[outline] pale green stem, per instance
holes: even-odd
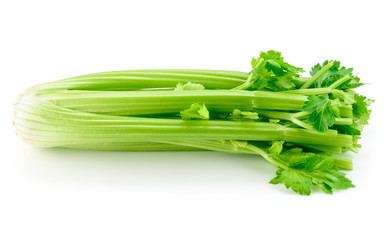
[[[353,119],[351,118],[335,118],[334,126],[335,125],[352,125],[353,123]]]
[[[309,130],[313,130],[313,126],[308,124],[293,117],[292,116],[291,121],[294,123],[299,126]]]
[[[335,89],[334,90],[333,88],[332,93],[335,97],[342,99],[345,103],[347,103],[351,104],[356,102],[354,98],[354,95],[349,95],[345,92],[341,90]]]
[[[292,122],[301,127],[309,130],[313,130],[313,126],[307,123],[300,120],[299,119],[307,116],[311,113],[309,112],[304,112],[306,111],[295,113],[289,113],[277,111],[259,110],[254,110],[256,111],[260,114],[265,116],[269,118],[287,120]],[[352,125],[352,119],[350,118],[336,118],[335,121],[334,125]],[[338,133],[334,130],[329,129],[325,132],[328,133],[333,134]]]
[[[253,75],[255,75],[251,72],[248,77],[245,83],[242,84],[232,89],[233,90],[244,90],[251,86],[253,82],[252,81]],[[254,69],[255,70],[259,69],[261,65],[264,61],[264,60],[265,59],[261,58],[256,65]]]
[[[323,95],[328,94],[332,92],[332,89],[328,88],[311,88],[309,89],[298,89],[292,90],[282,91],[283,93],[287,93],[303,95],[308,95],[306,96],[313,95]]]
[[[335,62],[331,61],[325,66],[305,83],[301,86],[301,89],[305,89],[311,86],[318,78],[332,67],[334,63]]]
[[[311,113],[309,112],[303,111],[301,112],[295,113],[293,114],[294,118],[295,118],[299,119],[307,116]]]
[[[343,77],[335,82],[329,86],[329,88],[334,89],[350,79],[350,75],[347,75]]]

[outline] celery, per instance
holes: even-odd
[[[42,147],[61,147],[96,150],[135,151],[189,151],[206,150],[259,155],[278,167],[275,178],[270,182],[274,184],[281,183],[301,195],[309,195],[313,186],[317,186],[327,193],[332,193],[333,189],[342,189],[354,186],[339,169],[352,170],[352,162],[348,159],[330,156],[335,153],[340,153],[351,150],[355,153],[360,146],[357,142],[363,128],[368,122],[370,111],[368,107],[372,101],[354,92],[353,89],[362,85],[359,78],[352,75],[352,69],[341,67],[339,61],[326,61],[322,64],[315,65],[310,71],[311,77],[301,77],[302,69],[287,63],[278,51],[260,52],[260,57],[252,59],[252,69],[249,73],[233,71],[211,70],[159,69],[104,72],[84,75],[41,84],[28,89],[19,96],[15,104],[14,123],[17,135],[27,142]]]

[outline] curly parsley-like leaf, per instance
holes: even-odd
[[[270,183],[272,184],[276,184],[281,183],[285,185],[287,189],[291,188],[293,191],[302,195],[310,195],[311,193],[311,189],[312,183],[311,178],[297,171],[289,169],[285,169],[279,168],[276,172],[276,177],[271,180]]]
[[[355,102],[352,106],[353,108],[353,114],[356,118],[360,118],[363,115],[368,114],[368,110],[369,102],[366,97],[358,94],[354,94]]]
[[[182,111],[180,112],[181,118],[185,120],[194,119],[205,119],[205,120],[209,119],[209,112],[205,105],[203,104],[196,103],[192,104],[190,108]]]
[[[335,114],[332,109],[330,102],[330,100],[323,96],[316,96],[312,95],[308,97],[308,101],[306,101],[304,106],[303,106],[302,110],[305,111],[311,112],[311,113],[308,118],[308,123],[312,125],[314,129],[320,132],[323,132],[333,125],[335,121]]]
[[[285,78],[277,78],[274,84],[277,88],[277,89],[281,91],[282,90],[289,90],[295,88],[296,85],[289,79]]]
[[[343,66],[341,67],[339,61],[333,61],[333,66],[321,75],[315,82],[313,86],[318,88],[323,87],[328,87],[339,80],[340,79],[346,76],[349,76],[348,80],[337,86],[336,89],[341,89],[346,90],[355,88],[360,86],[364,84],[360,83],[360,78],[356,77],[358,76],[352,76],[353,68],[347,68]],[[317,64],[313,67],[312,68],[309,75],[313,76],[317,73],[331,61],[325,60],[321,66],[321,64]]]
[[[268,70],[273,72],[276,76],[283,76],[285,73],[285,71],[279,63],[273,60],[267,60],[265,64],[265,68]]]
[[[251,63],[253,68],[251,72],[252,76],[251,81],[252,83],[251,88],[255,90],[259,90],[266,89],[274,91],[283,91],[292,89],[296,87],[295,83],[296,78],[300,76],[300,72],[304,71],[300,68],[292,65],[284,61],[284,59],[281,55],[281,53],[276,51],[271,50],[267,52],[261,52],[259,58],[253,58]]]
[[[278,155],[279,154],[282,152],[283,148],[284,141],[274,141],[269,149],[268,148],[269,153]]]
[[[254,90],[261,90],[267,87],[269,82],[271,78],[272,77],[268,75],[270,75],[266,69],[261,69],[257,70],[252,70],[251,73],[253,73],[253,76],[251,80],[253,83],[250,87]]]
[[[282,154],[274,157],[277,161],[284,162],[287,166],[287,168],[279,168],[276,172],[276,177],[269,182],[273,184],[283,183],[289,190],[289,188],[302,195],[310,195],[312,187],[319,186],[325,193],[332,194],[334,189],[346,189],[354,186],[349,179],[345,177],[345,173],[340,172],[333,164],[334,159],[333,157],[310,153],[304,153],[299,150],[289,150]]]
[[[201,84],[199,84],[188,82],[186,84],[180,83],[177,84],[175,89],[173,90],[176,91],[193,90],[203,90],[206,88]]]
[[[271,50],[267,52],[261,52],[260,54],[260,58],[263,58],[266,62],[266,69],[273,72],[274,74],[278,76],[282,76],[289,72],[297,74],[300,72],[303,72],[303,69],[292,65],[284,61],[284,59],[281,55],[281,52]]]

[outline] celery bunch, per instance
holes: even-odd
[[[275,178],[270,181],[274,184],[280,183],[300,194],[308,196],[313,188],[320,188],[326,193],[332,193],[334,189],[344,189],[354,186],[341,170],[352,170],[352,162],[348,159],[332,156],[332,154],[350,151],[357,152],[360,146],[357,142],[363,128],[368,122],[370,112],[368,108],[372,101],[352,90],[362,85],[359,78],[352,73],[353,69],[342,67],[338,61],[326,61],[313,67],[310,72],[310,77],[302,77],[303,70],[286,62],[278,51],[260,52],[260,57],[252,59],[252,69],[249,73],[217,70],[140,70],[107,72],[91,74],[41,84],[28,89],[19,96],[15,104],[14,124],[18,135],[26,142],[43,147],[62,147],[101,150],[144,151],[180,151],[207,150],[260,155],[278,167]]]

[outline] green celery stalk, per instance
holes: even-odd
[[[255,109],[288,110],[299,111],[307,100],[306,96],[290,94],[261,91],[223,90],[198,90],[178,91],[160,90],[158,91],[62,91],[51,93],[42,93],[38,95],[40,99],[50,101],[61,107],[84,112],[99,113],[111,115],[138,115],[153,114],[176,113],[188,108],[195,102],[204,103],[211,112],[231,112],[235,109],[249,111]]]
[[[99,143],[91,144],[91,143],[79,145],[73,145],[69,144],[64,147],[69,148],[92,150],[113,151],[202,151],[206,150],[224,152],[238,154],[249,154],[260,155],[260,151],[254,151],[254,149],[246,146],[242,147],[236,147],[226,141],[208,140],[181,140],[177,141],[155,142],[132,142],[110,143]],[[335,157],[334,163],[336,167],[340,169],[347,170],[352,170],[353,168],[351,160],[343,158]],[[267,154],[265,150],[259,149],[265,152],[263,155]],[[328,151],[332,148],[327,148]]]
[[[230,89],[244,83],[248,77],[248,73],[242,72],[218,70],[183,70],[171,69],[167,70],[161,69],[156,69],[152,70],[142,70],[120,71],[103,72],[83,75],[46,83],[41,84],[31,88],[31,90],[38,91],[46,91],[44,92],[63,90],[86,90],[105,91],[103,90],[120,91],[135,90],[159,88],[174,88],[179,83],[186,83],[190,81],[195,83],[202,84],[207,89]]]
[[[265,122],[243,122],[212,120],[189,120],[146,118],[105,115],[80,112],[60,107],[50,102],[42,100],[32,95],[21,97],[16,105],[14,123],[18,134],[26,141],[41,146],[64,146],[70,144],[121,142],[139,142],[190,139],[212,140],[221,139],[264,141],[282,140],[295,143],[349,147],[353,146],[352,137],[348,135],[322,133],[304,129],[290,128],[277,124]]]
[[[191,147],[183,145],[179,145],[157,142],[111,142],[113,143],[107,142],[109,143],[99,143],[69,144],[62,147],[69,148],[80,149],[91,150],[114,151],[202,151],[206,149],[199,148],[195,147]]]

